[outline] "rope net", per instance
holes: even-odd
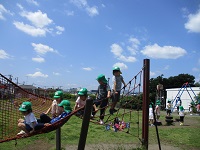
[[[32,93],[23,89],[1,74],[0,75],[0,143],[11,139],[16,139],[21,137],[17,136],[16,136],[19,131],[17,124],[18,123],[18,119],[23,118],[23,116],[19,110],[19,107],[23,101],[30,101],[32,104],[32,108],[36,117],[36,118],[40,118],[40,114],[45,111],[51,106],[52,100],[47,98],[42,97],[38,95]],[[42,131],[45,132],[45,131],[46,130]]]
[[[142,90],[141,92],[142,78],[144,66],[125,86],[121,88],[121,93],[120,100],[118,103],[117,112],[116,112],[112,115],[110,114],[108,110],[109,110],[112,103],[108,102],[110,103],[106,106],[102,108],[99,108],[98,111],[95,116],[92,120],[90,120],[92,123],[99,124],[99,121],[100,115],[98,115],[98,112],[102,109],[106,109],[104,116],[104,125],[106,129],[106,130],[111,128],[107,126],[114,126],[113,121],[114,123],[116,118],[120,118],[121,122],[125,122],[128,123],[128,131],[125,133],[129,133],[130,124],[131,122],[133,126],[133,122],[132,121],[134,120],[136,124],[137,132],[136,138],[137,136],[140,140],[140,133],[139,127],[140,129],[139,119],[139,115],[143,115],[138,111],[142,109]],[[128,120],[127,121],[127,117],[125,120],[125,115],[129,115],[130,116]],[[104,100],[99,100],[100,102]],[[133,116],[134,114],[134,118],[133,120]]]

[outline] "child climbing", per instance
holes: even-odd
[[[108,99],[110,98],[111,94],[110,86],[107,83],[107,79],[106,81],[105,75],[101,74],[97,77],[96,81],[97,80],[99,84],[98,88],[95,102],[94,102],[97,107],[99,106],[100,112],[100,119],[99,123],[102,124],[104,124],[103,120],[104,118],[105,111],[108,104]],[[92,114],[94,116],[96,112],[93,111]]]
[[[109,111],[110,111],[110,114],[112,114],[118,111],[115,108],[116,105],[120,98],[120,93],[122,85],[122,82],[125,87],[126,85],[124,81],[122,74],[121,76],[122,72],[121,73],[120,68],[116,66],[116,67],[113,68],[113,75],[112,80],[113,84],[112,85],[112,102],[111,107]]]
[[[36,118],[33,112],[32,111],[32,103],[27,101],[25,102],[23,102],[20,107],[19,110],[24,116],[24,119],[19,119],[18,122],[18,126],[20,130],[21,128],[21,131],[16,135],[25,134],[32,134],[30,133],[34,132],[34,128],[38,123]]]

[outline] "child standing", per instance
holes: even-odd
[[[183,106],[179,106],[179,112],[180,120],[180,124],[181,126],[184,125],[184,117],[185,115]]]
[[[121,76],[122,72],[121,73],[120,68],[116,66],[116,67],[113,68],[113,72],[112,83],[113,81],[112,88],[112,102],[111,107],[109,111],[110,111],[110,114],[114,114],[113,113],[118,111],[115,108],[115,107],[120,98],[120,93],[122,84],[122,82],[125,87],[126,85],[124,81],[122,74]]]
[[[96,106],[101,105],[99,106],[100,112],[100,122],[98,123],[103,124],[104,124],[103,119],[104,119],[105,109],[108,104],[108,99],[110,98],[111,94],[110,86],[107,83],[107,79],[106,81],[105,75],[101,74],[97,77],[96,81],[97,80],[99,84],[97,92],[95,104]],[[93,117],[95,114],[94,110],[92,113]]]
[[[27,101],[28,102],[23,102],[19,109],[20,112],[24,115],[24,119],[19,119],[18,122],[18,126],[21,130],[17,135],[23,134],[27,133],[25,134],[29,134],[33,132],[34,132],[34,128],[38,123],[36,118],[32,111],[32,103]]]
[[[158,123],[160,116],[160,104],[161,106],[160,100],[157,100],[156,103],[155,112],[156,120]]]
[[[149,106],[149,120],[150,126],[155,126],[153,125],[154,121],[153,110],[151,103]]]
[[[171,106],[172,108],[171,104],[171,100],[168,100],[166,107],[167,112],[167,116],[170,116],[171,114]]]

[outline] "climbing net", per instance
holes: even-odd
[[[135,135],[139,138],[140,133],[139,132],[139,121],[140,123],[139,115],[141,115],[142,114],[138,111],[141,110],[142,102],[142,91],[141,93],[143,69],[143,67],[122,89],[121,87],[121,93],[120,100],[118,103],[117,112],[116,112],[112,115],[110,114],[108,110],[110,109],[111,105],[111,101],[110,99],[108,105],[102,108],[99,108],[95,116],[92,120],[90,120],[92,123],[99,124],[99,120],[100,116],[98,112],[102,110],[100,109],[107,109],[105,110],[104,119],[104,125],[106,130],[111,130],[112,128],[115,132],[120,131],[124,130],[122,129],[128,128],[127,134],[128,132],[129,134],[129,130],[131,123],[133,126],[133,124],[137,126],[137,135]],[[125,115],[129,115],[129,119],[127,121],[127,117],[125,117]],[[102,100],[99,100],[100,104]],[[134,120],[133,118],[134,115]]]
[[[36,117],[39,118],[40,114],[45,111],[51,106],[52,100],[47,98],[42,97],[38,95],[25,90],[1,74],[0,75],[0,142],[8,140],[11,138],[16,137],[16,136],[19,131],[17,124],[19,118],[23,118],[23,116],[19,110],[19,107],[23,101],[30,101],[32,104],[32,108]]]

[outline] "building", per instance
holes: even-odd
[[[176,110],[174,111],[178,110],[176,108],[176,101],[177,97],[180,97],[182,104],[183,108],[184,106],[185,111],[188,111],[189,110],[189,106],[192,101],[195,101],[196,103],[196,97],[200,92],[200,87],[183,87],[185,88],[180,88],[166,89],[167,95],[166,102],[166,104],[168,100],[171,100],[173,107],[174,110],[172,111]]]

